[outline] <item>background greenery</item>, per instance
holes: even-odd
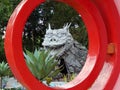
[[[24,48],[26,48],[32,51],[37,47],[37,48],[41,47],[41,43],[42,43],[45,32],[47,27],[48,27],[48,23],[50,23],[53,29],[55,28],[56,29],[61,28],[67,23],[71,23],[70,31],[75,39],[79,42],[86,46],[86,48],[88,44],[87,41],[87,34],[85,29],[86,29],[81,17],[80,16],[75,10],[66,4],[60,3],[61,2],[49,1],[51,2],[46,2],[36,8],[32,13],[28,19],[26,24],[25,26],[23,43]],[[40,22],[41,21],[43,22]]]
[[[61,28],[67,23],[71,23],[70,31],[75,39],[79,42],[86,46],[87,48],[88,44],[86,29],[81,17],[80,16],[74,9],[67,5],[62,3],[53,1],[54,0],[50,1],[46,0],[48,1],[44,3],[37,7],[31,14],[26,23],[24,28],[23,43],[23,48],[34,52],[35,48],[40,48],[43,40],[44,35],[46,31],[47,26],[48,28],[48,23],[50,23],[53,29],[54,28]],[[5,54],[4,55],[3,41],[2,36],[6,26],[9,18],[13,11],[20,1],[21,0],[0,0],[0,62],[4,60],[5,61],[6,61]]]
[[[2,38],[3,32],[5,29],[9,18],[11,14],[15,8],[16,6],[20,1],[21,0],[0,0],[0,62],[5,61],[6,61],[5,55],[4,52],[4,43],[3,45],[4,42]]]

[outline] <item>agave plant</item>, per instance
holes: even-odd
[[[55,77],[60,71],[60,69],[58,68],[54,68],[56,67],[58,62],[56,61],[55,60],[55,56],[53,57],[54,56],[50,56],[49,52],[51,51],[46,51],[44,50],[40,51],[36,49],[35,49],[34,53],[33,53],[29,51],[27,49],[25,54],[24,52],[25,59],[26,57],[26,62],[30,70],[34,76],[38,79],[42,81],[44,80],[48,80],[49,77],[49,79]]]
[[[9,68],[8,63],[5,63],[4,61],[0,63],[0,71],[1,83],[1,90],[3,88],[2,85],[2,83],[3,77],[8,76],[12,73],[11,72]]]

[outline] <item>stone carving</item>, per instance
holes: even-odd
[[[75,40],[73,38],[70,32],[69,31],[70,24],[67,24],[62,27],[64,28],[58,29],[54,29],[52,30],[50,25],[49,23],[49,27],[46,31],[46,32],[43,43],[42,44],[46,50],[48,49],[52,50],[50,51],[50,55],[57,55],[57,58],[55,59],[60,60],[59,64],[61,64],[61,61],[63,65],[64,64],[66,65],[63,67],[65,67],[68,74],[75,73],[77,73],[78,74],[83,66],[86,58],[87,53],[87,49]]]

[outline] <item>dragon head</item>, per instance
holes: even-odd
[[[53,29],[52,31],[51,26],[49,23],[48,27],[49,26],[47,30],[46,31],[46,32],[43,43],[41,44],[45,47],[56,48],[64,45],[68,42],[74,41],[73,40],[71,33],[70,35],[69,28],[71,24],[67,24],[62,27],[64,28],[58,29]]]

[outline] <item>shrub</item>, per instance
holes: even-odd
[[[31,51],[26,50],[26,55],[24,52],[25,59],[26,57],[26,62],[30,70],[34,76],[38,79],[42,81],[44,80],[48,80],[48,78],[52,78],[56,76],[60,71],[60,68],[54,68],[57,66],[58,62],[59,61],[55,61],[55,55],[54,57],[49,55],[50,51],[46,51],[44,50],[40,51],[36,49],[35,49],[34,53],[30,52]]]

